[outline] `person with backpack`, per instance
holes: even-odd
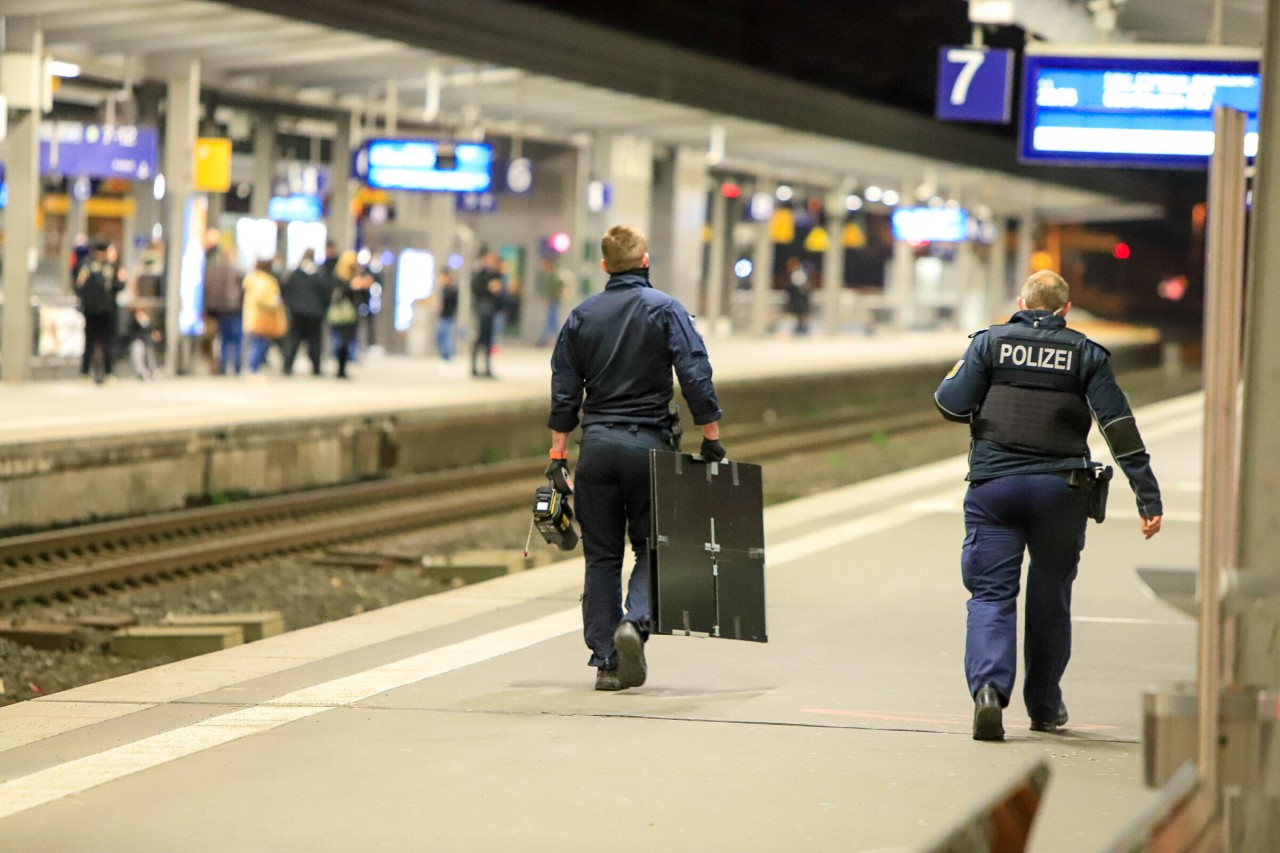
[[[80,372],[81,377],[89,377],[95,353],[100,354],[103,372],[96,378],[99,383],[112,376],[114,341],[116,334],[116,296],[124,286],[121,269],[108,258],[109,244],[103,240],[94,244],[89,260],[81,265],[73,282],[80,309],[85,319],[85,340]]]

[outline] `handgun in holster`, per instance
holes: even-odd
[[[1070,488],[1087,491],[1088,502],[1087,507],[1088,517],[1099,523],[1105,521],[1110,482],[1113,476],[1113,468],[1099,463],[1091,463],[1089,468],[1068,471],[1067,481]]]

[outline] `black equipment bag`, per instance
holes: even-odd
[[[654,633],[695,635],[766,642],[763,508],[761,468],[757,465],[731,461],[707,464],[698,456],[654,449],[650,451],[652,526],[650,539],[651,593]]]

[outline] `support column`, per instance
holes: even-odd
[[[1015,262],[1011,285],[1015,290],[1020,289],[1022,284],[1031,273],[1031,260],[1035,250],[1034,234],[1036,227],[1036,223],[1034,211],[1028,210],[1019,218]]]
[[[252,185],[250,212],[251,217],[262,219],[267,218],[275,172],[276,158],[276,134],[274,114],[262,114],[258,118],[254,131]]]
[[[18,383],[30,380],[33,331],[31,304],[31,278],[38,252],[36,224],[40,185],[39,176],[39,132],[42,73],[43,33],[32,21],[8,17],[5,21],[4,49],[10,62],[19,59],[15,54],[30,57],[32,79],[18,91],[11,81],[0,81],[10,106],[8,113],[8,154],[5,165],[10,199],[5,214],[3,342],[0,346],[4,382]]]
[[[336,131],[331,148],[329,213],[327,226],[329,238],[335,243],[339,252],[355,248],[355,230],[351,207],[353,195],[352,190],[350,156],[355,144],[356,120],[355,115],[342,115],[336,121]]]
[[[1007,220],[1002,216],[997,215],[994,222],[995,231],[991,248],[984,291],[985,295],[985,315],[981,325],[988,325],[1004,314],[1012,313],[1012,309],[1009,297],[1011,286],[1009,280],[1007,249]]]
[[[179,316],[182,306],[181,284],[184,248],[185,220],[189,200],[194,196],[194,150],[199,116],[200,66],[196,60],[174,70],[167,82],[167,106],[164,153],[166,184],[166,243],[165,324],[166,348],[165,371],[170,376],[177,375],[181,366],[181,342]]]
[[[60,253],[61,258],[68,259],[76,244],[77,238],[82,235],[89,241],[93,240],[94,235],[88,233],[88,219],[86,203],[77,199],[74,184],[76,179],[72,178],[68,194],[68,208]],[[71,288],[71,270],[68,265],[64,263],[61,269],[62,283],[67,288]]]
[[[1280,342],[1273,333],[1280,320],[1280,294],[1271,285],[1280,269],[1280,243],[1269,238],[1280,225],[1280,169],[1275,146],[1280,145],[1280,1],[1268,2],[1262,67],[1262,98],[1260,106],[1259,152],[1254,166],[1252,232],[1246,293],[1243,401],[1239,470],[1249,473],[1239,481],[1239,534],[1238,565],[1240,573],[1274,581],[1280,574],[1280,504],[1274,497],[1280,487],[1280,471],[1273,462],[1280,453],[1280,432],[1275,427],[1280,411],[1280,399],[1274,392],[1280,379]],[[1234,683],[1243,687],[1276,688],[1280,683],[1280,606],[1273,598],[1269,605],[1246,608],[1236,620]],[[1280,787],[1280,738],[1272,738],[1269,753],[1260,757],[1264,782],[1241,797],[1239,821],[1234,823],[1226,848],[1247,853],[1280,850],[1280,798],[1273,796]]]
[[[915,321],[914,300],[913,292],[915,253],[913,248],[905,241],[895,240],[886,291],[886,303],[892,310],[892,326],[897,329],[909,328]]]
[[[839,309],[844,290],[845,249],[843,239],[846,209],[845,205],[846,193],[841,191],[829,193],[825,203],[829,244],[824,254],[819,320],[821,333],[828,336],[837,334]]]
[[[713,334],[720,324],[720,320],[724,313],[724,297],[726,286],[726,253],[730,238],[727,227],[727,216],[728,200],[718,191],[713,191],[711,201],[711,238],[709,256],[705,278],[706,308],[705,314],[707,321],[703,330],[704,334]]]
[[[598,247],[600,234],[591,230],[591,225],[595,218],[587,211],[587,195],[592,166],[592,142],[585,134],[575,139],[575,167],[573,184],[571,249],[566,261],[576,280],[576,287],[573,292],[567,294],[562,306],[565,315],[583,300],[583,291],[592,292],[591,283],[597,281],[601,271],[593,259],[598,259]],[[459,291],[469,313],[470,305],[469,286]],[[464,304],[460,299],[460,316]]]
[[[132,192],[136,207],[134,220],[136,233],[148,243],[152,240],[153,227],[164,222],[160,202],[155,199],[155,179],[153,175],[150,179],[134,181]],[[135,100],[137,115],[137,124],[141,126],[158,127],[160,120],[160,102],[161,94],[159,88],[153,84],[148,83],[141,86]],[[158,171],[163,172],[163,162],[157,166]]]
[[[753,338],[767,335],[769,325],[775,251],[769,228],[770,223],[766,220],[758,223],[752,259],[752,295],[750,319],[748,327]],[[769,181],[760,181],[755,191],[774,195],[777,188],[776,183]]]
[[[611,199],[607,210],[590,216],[588,228],[594,228],[596,242],[609,227],[620,224],[633,226],[648,234],[652,226],[652,179],[653,147],[651,141],[628,135],[611,136],[602,135],[596,138],[592,150],[591,177],[605,182],[610,189]]]
[[[697,312],[702,274],[702,232],[707,220],[707,181],[706,156],[704,150],[680,146],[674,151],[673,192],[669,239],[671,254],[668,269],[663,271],[663,277],[669,281],[669,293],[674,296],[691,312]]]
[[[956,321],[962,329],[976,329],[985,326],[983,274],[982,266],[974,251],[973,243],[966,241],[959,245],[954,262],[957,287],[956,312]]]

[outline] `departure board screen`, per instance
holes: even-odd
[[[392,139],[377,139],[366,141],[353,158],[353,176],[363,180],[374,189],[455,192],[482,192],[489,189],[491,182],[492,150],[489,145],[480,143],[459,143],[447,146],[432,141]]]
[[[1258,113],[1261,89],[1257,60],[1097,56],[1070,56],[1030,53],[1025,58],[1020,156],[1026,162],[1166,168],[1205,168],[1214,146],[1213,109],[1222,105],[1247,113],[1246,155],[1255,156],[1258,143]]]

